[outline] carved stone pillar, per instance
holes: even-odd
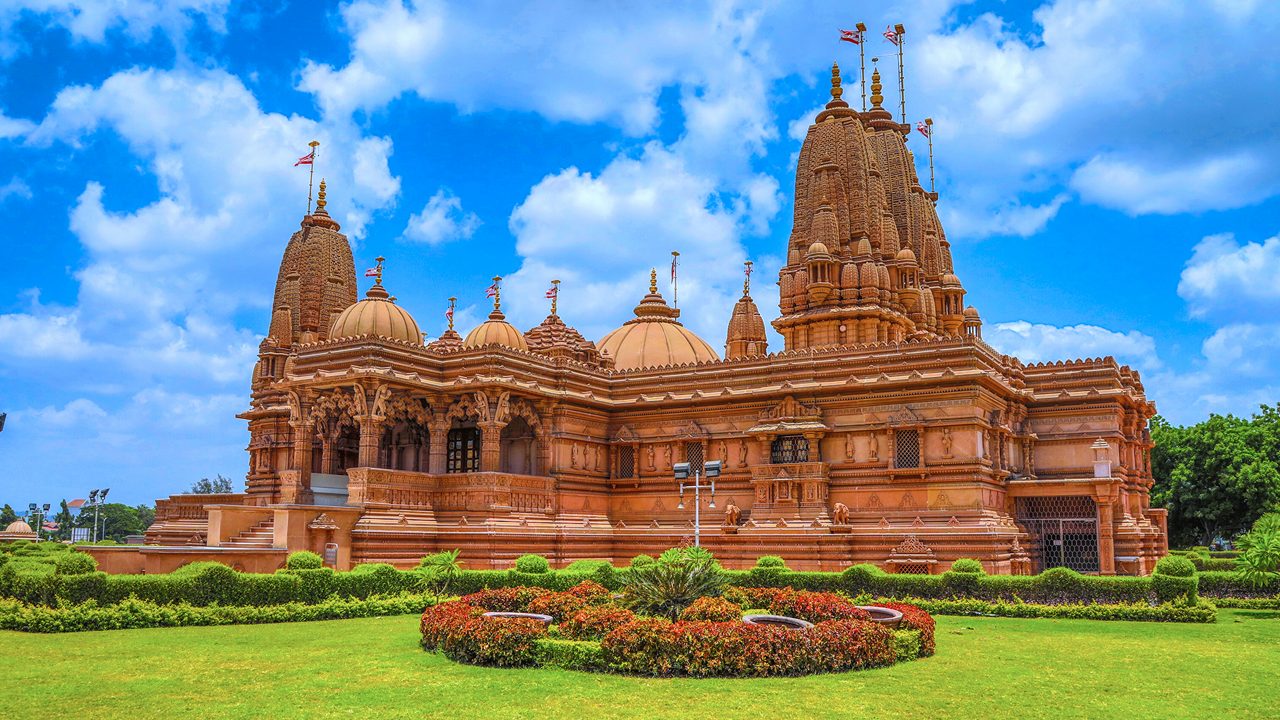
[[[444,474],[446,470],[447,452],[447,438],[452,423],[444,419],[443,413],[437,413],[430,426],[429,448],[427,470],[430,474]]]
[[[1110,498],[1097,499],[1099,564],[1100,575],[1115,575],[1115,562],[1113,522],[1114,509]]]
[[[293,430],[293,454],[292,467],[299,472],[301,482],[304,487],[309,487],[312,464],[313,442],[313,423],[307,420],[291,420],[290,425]]]
[[[356,418],[359,425],[359,449],[357,467],[376,467],[378,463],[378,455],[382,428],[385,420],[381,415],[361,415]]]
[[[501,468],[501,431],[504,425],[496,422],[480,423],[481,437],[480,470],[484,472],[499,472]]]

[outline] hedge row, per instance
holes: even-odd
[[[433,602],[430,596],[418,594],[401,594],[360,599],[335,597],[313,604],[296,602],[264,606],[195,606],[187,603],[161,604],[132,597],[107,607],[91,601],[80,604],[51,607],[25,604],[12,599],[0,599],[0,629],[41,633],[51,633],[162,627],[257,624],[357,618],[420,613]]]
[[[973,599],[930,599],[908,598],[904,601],[935,615],[987,616],[1019,618],[1042,618],[1194,623],[1212,623],[1216,621],[1216,606],[1202,599],[1193,604],[1179,603],[1165,603],[1154,606],[1144,602],[1110,604],[1106,605],[1075,603],[1048,605],[1002,601],[990,602]],[[880,601],[868,598],[869,604],[887,604]]]

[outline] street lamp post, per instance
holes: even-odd
[[[684,509],[683,497],[686,490],[693,490],[695,496],[694,501],[694,532],[695,546],[700,546],[700,510],[701,506],[700,493],[702,489],[709,489],[711,494],[708,509],[715,509],[715,485],[714,478],[719,476],[721,472],[721,462],[717,461],[705,462],[701,468],[692,468],[694,480],[692,484],[680,482],[680,500],[676,509]],[[691,467],[690,463],[674,463],[673,468],[675,479],[683,481],[689,478]],[[704,471],[709,483],[705,484],[701,483]]]

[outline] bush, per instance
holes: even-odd
[[[535,554],[527,554],[520,557],[516,560],[515,567],[516,571],[523,573],[536,574],[548,573],[550,565],[546,558]]]
[[[1002,617],[1079,619],[1096,620],[1173,622],[1211,623],[1216,621],[1217,609],[1213,604],[1203,601],[1192,604],[1180,604],[1166,603],[1154,606],[1147,602],[1105,604],[1071,603],[1051,605],[1004,601],[991,602],[974,599],[924,599],[912,598],[911,602],[931,614],[962,615],[986,615]],[[874,601],[877,605],[890,606],[890,602]]]
[[[773,555],[767,555],[759,557],[755,566],[757,568],[780,569],[784,570],[787,569],[784,559],[779,556]]]
[[[678,616],[680,621],[698,621],[721,622],[741,621],[743,612],[741,606],[722,598],[708,596],[697,599]]]
[[[668,550],[655,564],[637,568],[632,568],[623,589],[624,601],[635,610],[643,614],[673,618],[700,597],[718,594],[724,579],[713,557],[704,551],[692,552],[701,548]]]
[[[529,603],[535,599],[551,592],[543,588],[523,586],[487,589],[462,597],[461,601],[490,612],[529,612]]]
[[[656,561],[652,556],[645,554],[641,554],[632,558],[630,562],[630,567],[635,568],[643,567],[654,564]]]
[[[896,610],[904,614],[900,627],[904,626],[919,633],[919,646],[917,656],[922,657],[932,656],[935,651],[935,629],[936,623],[929,613],[916,605],[897,602],[876,602],[877,606]]]
[[[612,564],[606,560],[580,559],[572,562],[562,570],[565,572],[591,574],[596,572],[605,567],[612,569]]]
[[[637,619],[635,614],[626,609],[607,605],[596,607],[588,607],[576,613],[573,617],[559,625],[559,630],[565,637],[576,640],[599,640],[613,630]]]
[[[570,670],[589,671],[597,671],[605,669],[604,658],[600,643],[593,641],[582,641],[546,638],[540,638],[535,642],[538,664]]]
[[[1193,577],[1196,573],[1196,569],[1192,561],[1184,557],[1169,555],[1160,559],[1157,563],[1154,572],[1171,577]]]
[[[586,580],[564,592],[579,598],[587,604],[595,605],[609,602],[612,598],[611,594],[606,587],[592,580]]]
[[[921,658],[921,633],[915,630],[899,628],[893,631],[893,642],[896,662],[907,661]]]
[[[549,592],[532,599],[527,605],[527,612],[551,616],[557,623],[563,621],[573,616],[585,607],[586,603],[582,598],[568,592]]]
[[[78,551],[74,552],[64,553],[57,557],[55,565],[57,575],[66,576],[84,575],[96,571],[98,566],[96,560],[90,555]]]
[[[286,563],[286,569],[293,570],[305,570],[318,569],[324,566],[323,558],[319,555],[313,552],[307,551],[292,552],[287,558]]]
[[[969,558],[959,558],[952,563],[951,572],[964,573],[985,574],[985,571],[980,561]]]

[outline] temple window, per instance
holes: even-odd
[[[684,444],[685,452],[685,461],[689,463],[692,468],[702,468],[704,463],[704,456],[703,445],[699,442],[687,442]]]
[[[446,473],[466,473],[479,471],[479,457],[481,441],[480,431],[476,428],[457,428],[449,431],[447,438]]]
[[[808,439],[801,435],[783,435],[775,438],[771,445],[771,460],[772,464],[800,463],[808,461],[809,445]]]
[[[913,468],[920,467],[920,456],[919,435],[916,429],[907,429],[905,430],[896,430],[894,434],[895,448],[895,468]]]
[[[624,445],[617,448],[618,456],[617,473],[617,477],[621,479],[629,479],[635,477],[635,448],[630,445]]]

